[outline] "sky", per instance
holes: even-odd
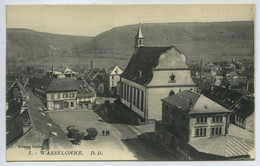
[[[185,4],[187,5],[8,5],[6,9],[7,11],[6,28],[24,28],[31,29],[42,32],[47,32],[57,34],[62,34],[82,36],[95,36],[112,28],[132,24],[138,24],[140,19],[140,23],[158,23],[181,22],[211,22],[234,21],[249,21],[254,20],[254,6],[249,4],[215,5],[217,4],[201,5],[191,5]]]

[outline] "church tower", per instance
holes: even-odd
[[[140,22],[139,24],[138,31],[135,37],[135,46],[133,47],[137,48],[141,46],[144,46],[143,42],[144,44],[144,38],[142,34]]]

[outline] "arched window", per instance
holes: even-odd
[[[169,94],[169,96],[171,96],[175,94],[173,90],[171,90]]]

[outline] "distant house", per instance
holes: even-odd
[[[117,92],[117,83],[120,79],[120,74],[124,73],[123,72],[123,70],[116,64],[114,64],[114,65],[110,67],[108,71],[109,77],[109,90],[112,95],[115,95]]]
[[[201,94],[190,91],[184,91],[166,98],[162,99],[162,121],[157,121],[155,129],[160,138],[163,145],[180,159],[191,160],[220,160],[238,158],[244,158],[249,157],[250,150],[252,150],[254,146],[252,142],[247,142],[242,139],[228,135],[229,118],[231,111],[213,101]],[[238,148],[235,144],[241,145]],[[235,146],[237,148],[230,148]]]
[[[92,88],[85,80],[78,80],[76,81],[77,87],[77,103],[78,107],[82,109],[86,108],[88,109],[92,109],[94,102],[95,104],[96,95],[95,91]]]
[[[99,70],[94,70],[90,71],[87,75],[86,78],[85,78],[88,84],[96,91],[98,95],[102,95],[107,94],[108,90],[108,76],[106,72],[102,70],[101,71]]]
[[[232,111],[230,118],[231,123],[232,123],[249,131],[253,132],[254,126],[254,100],[252,96],[254,96],[249,92],[245,93],[245,91],[240,91],[228,89],[217,86],[216,86],[211,89],[202,91],[203,94],[212,100],[228,109]]]
[[[172,95],[184,90],[193,90],[197,88],[191,77],[191,73],[187,66],[186,61],[186,57],[178,50],[174,46],[164,47],[145,47],[143,43],[144,39],[142,34],[140,24],[138,30],[135,40],[135,50],[125,70],[121,75],[121,102],[126,106],[131,109],[136,113],[143,119],[140,120],[154,120],[152,119],[160,120],[162,115],[160,110],[161,108],[160,103],[162,98]]]
[[[59,68],[55,69],[54,68],[53,66],[51,70],[48,70],[48,71],[52,76],[55,79],[71,78],[76,78],[76,77],[78,73],[79,72],[76,72],[70,69],[71,68],[66,68],[61,65]]]
[[[237,102],[233,109],[234,109],[233,115],[234,114],[233,120],[235,125],[239,126],[251,132],[254,132],[254,103],[253,101],[248,99],[243,98]]]

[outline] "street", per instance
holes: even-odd
[[[60,125],[66,134],[68,132],[66,127],[72,125],[76,127],[81,131],[86,132],[86,128],[93,127],[98,130],[98,134],[95,140],[82,140],[81,145],[74,145],[75,148],[80,149],[78,148],[88,149],[88,153],[100,151],[104,155],[98,156],[90,156],[90,160],[128,160],[174,160],[171,154],[169,154],[166,150],[150,141],[148,141],[140,137],[144,137],[141,132],[134,127],[130,125],[126,124],[112,123],[107,123],[100,118],[95,112],[91,111],[61,111],[57,112],[48,112],[53,121]],[[102,130],[110,130],[110,136],[103,136]]]

